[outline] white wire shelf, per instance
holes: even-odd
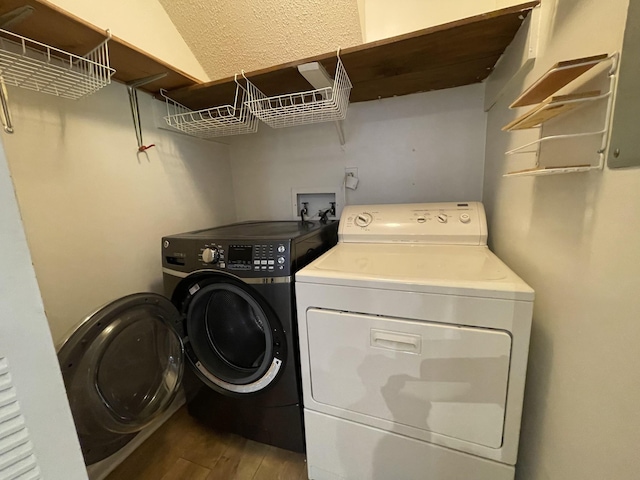
[[[514,108],[536,104],[541,102],[601,62],[609,60],[610,56],[606,54],[601,54],[595,56],[576,59],[557,63],[552,67],[541,77],[522,93],[509,107]]]
[[[602,129],[595,131],[542,136],[538,139],[505,152],[506,155],[523,154],[535,154],[537,159],[535,167],[503,174],[504,177],[525,176],[538,176],[585,172],[593,170],[602,170],[606,161],[606,154],[611,128],[613,101],[615,96],[617,82],[618,52],[608,55],[603,55],[566,62],[571,67],[555,67],[545,74],[545,78],[551,74],[571,68],[579,70],[577,75],[574,71],[570,79],[564,78],[560,88],[573,80],[596,64],[607,61],[612,63],[607,72],[609,87],[605,93],[595,92],[586,92],[558,97],[558,105],[563,107],[567,105],[571,108],[578,105],[605,99],[607,100]],[[540,164],[540,148],[542,144],[559,140],[592,137],[601,137],[600,145],[596,153],[598,162],[594,164],[545,166]],[[542,111],[545,105],[544,101],[541,108],[532,110],[509,124],[503,130],[511,131],[517,129],[519,124],[528,122],[535,114],[537,110]],[[557,114],[550,114],[548,118],[538,122],[531,120],[529,125],[523,125],[523,128],[543,128],[544,122],[568,111],[562,111]],[[535,89],[531,86],[518,100],[532,95]],[[541,84],[540,80],[533,85]],[[553,100],[552,96],[546,100]],[[535,146],[534,150],[528,149]]]
[[[254,115],[272,128],[280,128],[317,123],[344,120],[346,117],[352,85],[341,60],[338,55],[336,70],[332,86],[308,91],[268,97],[247,79],[247,88],[249,95],[249,99],[246,104]]]
[[[165,91],[161,89],[161,94],[166,99],[167,114],[164,118],[168,125],[190,135],[205,139],[225,136],[255,133],[258,128],[258,121],[245,104],[248,97],[247,90],[236,80],[236,91],[233,105],[227,105],[194,111],[168,97]]]
[[[502,131],[507,131],[520,130],[540,127],[543,123],[562,115],[570,112],[582,105],[607,98],[613,93],[609,92],[600,95],[600,91],[590,91],[576,94],[554,96],[550,97],[542,103],[519,117],[503,127]]]
[[[0,29],[0,78],[6,84],[71,99],[78,99],[91,94],[109,84],[114,71],[109,65],[108,38],[92,51],[83,56],[78,56],[2,29]]]
[[[541,176],[585,172],[593,170],[599,170],[600,166],[584,165],[580,165],[576,166],[548,167],[539,167],[506,173],[502,177],[531,176]]]

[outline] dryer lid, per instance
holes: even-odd
[[[110,449],[115,438],[138,432],[167,410],[180,388],[183,373],[184,357],[182,341],[174,328],[180,320],[180,314],[167,298],[152,293],[138,293],[121,298],[103,307],[85,319],[60,346],[58,356],[72,412],[87,463],[93,463],[113,453]]]

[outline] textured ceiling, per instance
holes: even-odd
[[[361,44],[363,40],[357,0],[159,0],[162,5],[211,80],[232,76],[242,70],[251,71],[335,50]]]

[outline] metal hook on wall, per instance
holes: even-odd
[[[143,152],[155,146],[154,144],[147,145],[145,146],[143,141],[141,121],[137,93],[137,88],[141,86],[166,77],[167,73],[158,74],[132,81],[126,84],[129,97],[130,105],[138,147],[138,152]]]

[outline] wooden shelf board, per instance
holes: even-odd
[[[591,91],[573,94],[556,96],[550,97],[534,108],[528,111],[502,128],[503,131],[509,131],[527,129],[537,127],[550,120],[558,116],[576,108],[593,98],[597,97],[602,93],[598,90]]]
[[[516,6],[391,38],[342,50],[340,55],[353,86],[350,102],[357,102],[459,86],[480,82],[490,74],[500,56],[511,42],[526,15],[540,1],[533,1]],[[268,96],[279,95],[310,90],[310,86],[297,70],[298,65],[315,61],[321,62],[331,75],[335,71],[336,51],[248,73],[247,77]],[[227,104],[232,100],[235,89],[233,77],[223,79],[170,92],[171,98],[194,110]]]
[[[519,176],[538,176],[585,172],[598,168],[598,167],[592,165],[588,165],[583,165],[565,166],[543,167],[536,167],[507,173],[502,176],[504,177]]]
[[[0,3],[0,15],[26,5],[32,6],[35,10],[29,17],[7,28],[12,32],[77,55],[84,55],[92,50],[106,38],[106,32],[45,0],[5,0]],[[110,64],[116,71],[113,78],[124,83],[160,73],[168,73],[165,78],[143,86],[141,89],[154,93],[163,88],[168,90],[190,86],[201,82],[188,74],[167,64],[167,63],[148,54],[114,35],[109,43]]]
[[[543,101],[593,67],[608,58],[607,53],[595,56],[576,59],[557,63],[552,67],[539,79],[520,95],[509,107],[513,108],[532,105]]]

